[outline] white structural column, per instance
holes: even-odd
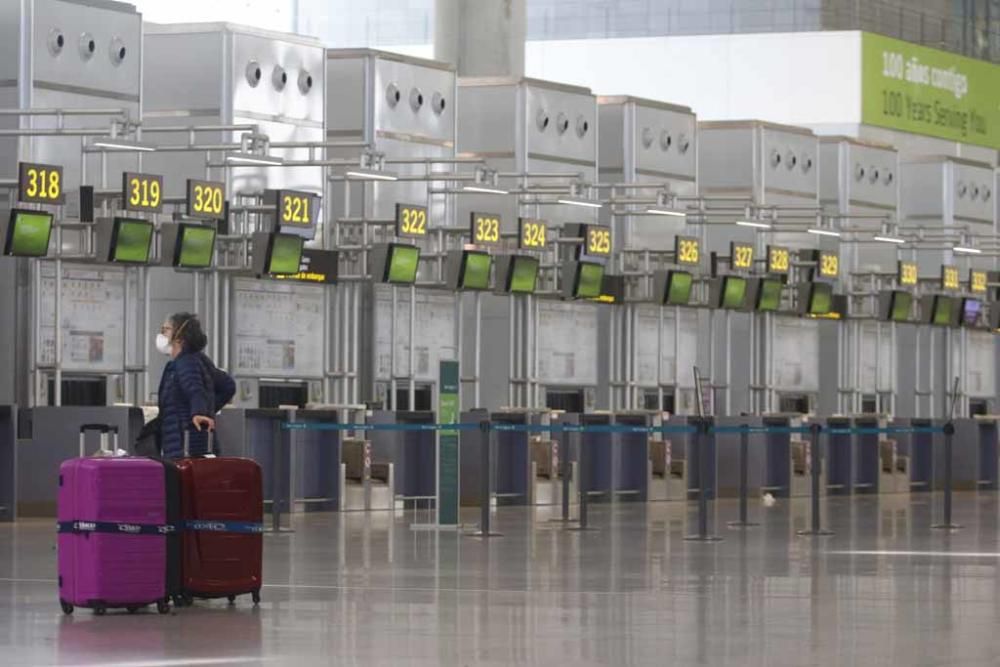
[[[524,73],[524,53],[526,22],[526,0],[436,0],[435,5],[434,58],[454,64],[459,76],[470,77],[505,76],[520,78]]]

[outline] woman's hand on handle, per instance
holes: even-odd
[[[192,423],[195,429],[200,432],[204,429],[210,431],[214,431],[215,427],[215,422],[213,418],[202,415],[195,415],[192,419]]]

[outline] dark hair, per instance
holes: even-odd
[[[174,331],[174,339],[179,341],[184,351],[197,353],[202,351],[207,346],[207,337],[203,330],[200,322],[195,314],[184,312],[173,314],[169,319]]]

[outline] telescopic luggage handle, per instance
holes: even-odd
[[[105,424],[90,423],[80,425],[79,440],[79,455],[81,458],[85,456],[85,438],[87,432],[98,431],[100,435],[99,455],[104,456],[111,456],[118,450],[118,430],[117,426]],[[108,449],[108,436],[110,432],[114,441],[113,449]]]
[[[189,449],[190,433],[194,426],[188,425],[183,431],[183,458],[189,458]],[[214,436],[214,429],[204,429],[207,433],[207,453],[211,455]]]

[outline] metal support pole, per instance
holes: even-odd
[[[748,473],[749,426],[742,425],[740,435],[740,467],[739,490],[739,520],[728,524],[730,527],[739,528],[751,527],[759,524],[748,521]]]
[[[695,436],[697,444],[698,472],[698,533],[683,538],[688,541],[715,542],[722,541],[721,537],[709,533],[708,518],[708,482],[710,463],[707,449],[711,425],[709,420],[705,418],[700,418],[697,423],[697,428]],[[702,396],[698,395],[697,400],[702,401]]]
[[[480,426],[480,529],[468,535],[486,538],[503,535],[490,530],[491,511],[492,450],[494,443],[494,433],[488,420],[482,420]]]
[[[820,451],[820,439],[821,425],[817,423],[812,423],[808,426],[810,430],[811,472],[811,529],[798,531],[798,535],[811,536],[820,536],[833,535],[832,531],[821,528],[820,505],[822,458]]]
[[[953,436],[955,432],[955,427],[953,421],[949,421],[943,426],[944,440],[944,487],[943,510],[943,521],[939,524],[932,525],[933,529],[956,530],[962,527],[952,522],[953,464]]]
[[[588,487],[590,479],[589,470],[589,447],[584,446],[583,433],[581,429],[577,443],[578,479],[579,511],[578,509],[578,525],[570,528],[568,530],[580,531],[595,530],[588,525]]]

